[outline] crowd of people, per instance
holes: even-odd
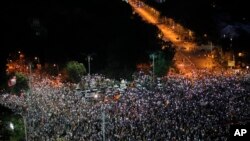
[[[180,75],[171,75],[161,78],[152,79],[149,75],[141,73],[136,74],[133,81],[126,83],[126,87],[116,81],[108,79],[100,75],[83,76],[80,91],[75,89],[79,86],[68,83],[55,84],[55,82],[45,77],[33,79],[31,89],[27,94],[19,96],[4,94],[0,95],[0,104],[10,108],[15,112],[21,114],[26,121],[27,133],[29,140],[55,140],[98,141],[104,138],[108,141],[118,140],[135,141],[165,140],[176,141],[184,140],[191,141],[208,140],[206,141],[228,140],[229,136],[229,129],[231,124],[243,124],[250,121],[250,82],[250,78],[245,75],[228,75],[224,74],[216,75],[206,74],[201,72],[202,75],[197,75],[192,78],[185,77]],[[89,89],[98,89],[99,99],[94,99],[90,101],[86,101],[83,89]],[[107,99],[110,94],[113,98]],[[114,98],[115,95],[119,95],[119,97]]]

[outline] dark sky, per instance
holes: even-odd
[[[6,50],[19,48],[23,50],[28,54],[39,54],[53,59],[60,54],[72,54],[72,52],[80,51],[80,48],[84,48],[88,51],[93,49],[88,49],[94,46],[98,46],[102,43],[102,38],[107,38],[104,33],[110,32],[110,28],[105,26],[120,19],[116,17],[113,21],[108,15],[114,16],[113,12],[123,12],[116,9],[117,3],[113,6],[111,1],[106,4],[97,0],[89,1],[62,1],[52,0],[49,2],[45,2],[41,0],[37,0],[30,3],[24,3],[16,1],[11,1],[3,5],[2,21],[4,22],[3,31],[4,37],[3,48],[0,48]],[[111,26],[120,26],[114,24]],[[102,46],[106,46],[104,42]]]
[[[105,42],[116,35],[115,30],[121,30],[118,28],[123,28],[123,24],[128,24],[126,20],[131,13],[130,9],[127,8],[125,3],[120,0],[107,0],[109,1],[93,0],[86,1],[80,0],[53,0],[47,1],[39,0],[35,0],[27,2],[21,2],[17,0],[11,0],[1,4],[1,16],[3,25],[1,30],[4,37],[3,40],[1,50],[7,50],[4,52],[9,52],[10,49],[16,50],[17,47],[28,53],[38,54],[48,57],[53,56],[59,52],[75,55],[74,52],[79,51],[83,48],[83,52],[88,52],[95,51],[95,48],[107,46]],[[234,19],[246,17],[247,21],[249,16],[247,11],[248,6],[245,2],[220,0],[220,1],[207,0],[199,1],[166,0],[166,2],[162,4],[163,6],[162,12],[173,14],[171,16],[179,17],[184,24],[193,25],[196,30],[201,30],[206,27],[217,28],[208,23],[213,18],[206,15],[213,15],[212,11],[219,11],[219,14],[214,17],[226,20],[227,18]],[[212,4],[216,4],[216,10],[213,10]],[[220,14],[226,13],[225,16],[220,16]]]
[[[57,62],[64,62],[70,60],[84,60],[84,55],[91,53],[95,53],[97,58],[99,58],[99,64],[104,64],[111,60],[124,60],[120,59],[128,56],[140,54],[144,49],[146,50],[155,46],[154,38],[156,29],[140,21],[140,18],[133,15],[130,6],[121,0],[108,0],[104,1],[100,0],[52,0],[48,1],[44,0],[23,1],[13,0],[9,1],[5,1],[0,4],[1,11],[0,15],[2,24],[1,29],[2,39],[0,51],[1,55],[1,64],[4,64],[9,52],[20,50],[24,51],[28,56],[40,56],[42,61]],[[230,2],[223,0],[216,2],[216,12],[220,13],[214,15],[212,7],[211,9],[212,0],[204,0],[199,2],[192,0],[188,1],[176,0],[167,0],[163,6],[162,12],[178,18],[185,24],[193,25],[196,30],[208,29],[209,26],[214,29],[208,31],[218,30],[217,27],[209,23],[216,17],[220,17],[232,19],[232,21],[238,17],[238,22],[243,17],[249,18],[247,10],[248,6],[246,3],[236,1]],[[116,55],[109,58],[112,51]],[[221,14],[225,14],[225,16],[220,16]]]
[[[234,40],[234,44],[235,49],[244,50],[250,51],[248,44],[250,37],[250,19],[249,6],[246,1],[229,0],[190,0],[186,1],[180,0],[167,0],[163,3],[154,2],[158,0],[145,0],[149,3],[161,11],[162,15],[174,18],[177,22],[194,31],[197,37],[203,38],[203,34],[207,34],[210,41],[211,40],[217,44],[221,44],[222,40],[230,41],[231,36]],[[223,38],[224,34],[226,35],[226,39]]]
[[[52,0],[48,2],[45,2],[41,0],[36,0],[31,3],[26,3],[15,0],[13,1],[9,1],[3,5],[1,15],[3,23],[2,29],[3,41],[0,49],[1,51],[1,64],[4,64],[9,52],[17,52],[19,49],[29,56],[39,56],[41,61],[54,63],[65,63],[66,61],[75,60],[86,63],[85,58],[87,54],[94,54],[93,61],[94,67],[104,68],[104,65],[117,64],[113,61],[119,62],[126,67],[130,67],[132,61],[134,64],[146,56],[150,48],[154,48],[157,43],[154,41],[156,37],[156,28],[153,26],[145,23],[137,16],[132,14],[132,10],[130,6],[124,2],[117,0],[102,1],[98,0],[83,1],[77,0],[72,1],[68,0]]]

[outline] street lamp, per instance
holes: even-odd
[[[233,61],[235,61],[234,50],[233,52],[232,43],[233,39],[234,38],[230,37],[230,47],[232,51],[233,55]]]
[[[102,140],[105,141],[105,137],[106,139],[105,134],[105,103],[104,105],[105,100],[103,100],[101,104],[101,109],[102,123]],[[99,95],[98,97],[98,94],[95,94],[94,97],[96,99],[98,99]]]
[[[30,106],[30,102],[32,91],[32,65],[33,64],[29,63],[29,68],[28,66],[29,70],[29,92],[27,93],[27,97],[26,99],[28,107],[27,114],[27,116],[23,115],[24,129],[26,141],[28,141],[28,137],[27,128],[28,124],[27,126],[27,119],[29,116],[29,109],[31,105]]]
[[[26,117],[23,115],[24,128],[25,136],[26,141],[28,141],[27,127]]]
[[[105,141],[105,108],[102,102],[102,108],[101,106],[102,112],[102,133],[103,141]]]
[[[39,65],[40,61],[39,57],[35,57],[34,59],[38,62]]]
[[[157,58],[156,54],[154,53],[152,54],[150,54],[150,60],[151,58],[153,62],[152,63],[153,67],[152,65],[153,69],[152,76],[153,76],[153,80],[154,80],[155,70],[155,58]]]
[[[92,55],[88,55],[87,57],[88,65],[88,75],[90,75],[90,66],[91,60],[92,60],[94,59],[90,56]]]
[[[58,75],[59,73],[59,65],[57,64],[53,64],[53,67],[56,68],[57,72]]]
[[[31,82],[32,84],[31,80],[32,82],[32,65],[33,64],[29,63],[29,84],[30,90],[31,92],[31,86],[32,88]]]

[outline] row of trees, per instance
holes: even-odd
[[[8,88],[11,93],[15,94],[19,94],[29,89],[29,78],[28,78],[30,74],[18,71],[14,71],[11,73],[7,73],[8,75],[9,80],[8,81]],[[62,71],[63,73],[62,78],[66,81],[74,83],[78,83],[81,79],[81,75],[82,77],[85,73],[86,75],[86,70],[84,64],[76,61],[71,61],[67,63],[65,67]],[[46,71],[45,69],[44,71]]]
[[[71,61],[67,63],[66,64],[65,68],[61,70],[62,74],[61,76],[63,80],[69,82],[73,83],[77,83],[80,82],[82,76],[86,74],[86,69],[83,63],[80,63],[76,61]],[[8,76],[9,78],[8,85],[11,93],[15,93],[16,94],[20,93],[29,89],[29,80],[28,78],[30,74],[25,74],[21,72],[16,71]],[[154,64],[154,66],[151,65],[151,68],[154,67],[154,74],[157,76],[162,76],[166,75],[167,72],[172,64],[172,62],[169,58],[169,56],[166,56],[166,53],[162,51],[157,51],[159,52],[154,53],[155,57]]]

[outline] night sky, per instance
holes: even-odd
[[[234,25],[239,26],[239,23],[244,24],[240,27],[247,25],[248,35],[250,32],[250,27],[249,29],[250,21],[249,6],[246,1],[242,1],[230,0],[231,1],[223,0],[199,0],[201,1],[191,0],[186,1],[180,0],[167,0],[163,3],[157,3],[156,0],[145,0],[149,3],[161,11],[162,14],[168,17],[173,17],[177,21],[179,21],[183,25],[189,28],[194,30],[198,34],[202,34],[207,33],[215,38],[219,37],[219,32],[228,25]]]
[[[14,52],[20,50],[24,52],[28,56],[38,56],[42,62],[57,63],[64,64],[66,61],[75,60],[86,64],[86,55],[91,54],[93,55],[93,71],[115,66],[114,64],[118,64],[118,67],[135,68],[135,64],[145,59],[149,52],[158,44],[156,40],[156,34],[157,28],[152,25],[147,24],[142,21],[140,17],[132,14],[132,10],[130,6],[124,2],[115,0],[105,1],[94,0],[88,1],[59,1],[53,0],[47,3],[42,1],[37,0],[32,3],[23,3],[16,1],[12,1],[4,5],[2,14],[4,26],[2,26],[3,36],[3,40],[1,50],[1,66],[4,66],[7,57],[10,52]]]
[[[148,52],[157,45],[155,37],[156,32],[156,28],[143,22],[140,18],[132,14],[132,10],[130,6],[121,0],[110,0],[106,1],[96,0],[91,0],[87,1],[81,0],[58,0],[42,1],[44,0],[22,1],[13,0],[7,1],[1,3],[1,20],[3,24],[1,27],[2,39],[0,51],[1,51],[1,67],[3,72],[5,61],[9,53],[14,51],[21,50],[29,56],[39,56],[42,62],[54,62],[63,63],[70,60],[76,60],[86,63],[85,58],[87,54],[94,54],[96,70],[109,65],[114,60],[122,62],[126,67],[134,67],[134,64],[129,64],[130,61],[137,63],[144,59]],[[163,14],[173,17],[185,25],[201,34],[207,31],[216,37],[220,37],[221,32],[226,26],[230,24],[237,27],[244,27],[243,33],[249,34],[249,16],[247,10],[247,5],[243,2],[236,2],[220,1],[215,3],[216,7],[210,5],[214,3],[210,0],[204,0],[199,2],[193,1],[167,0],[162,4],[158,4]],[[246,41],[248,38],[244,38]]]

